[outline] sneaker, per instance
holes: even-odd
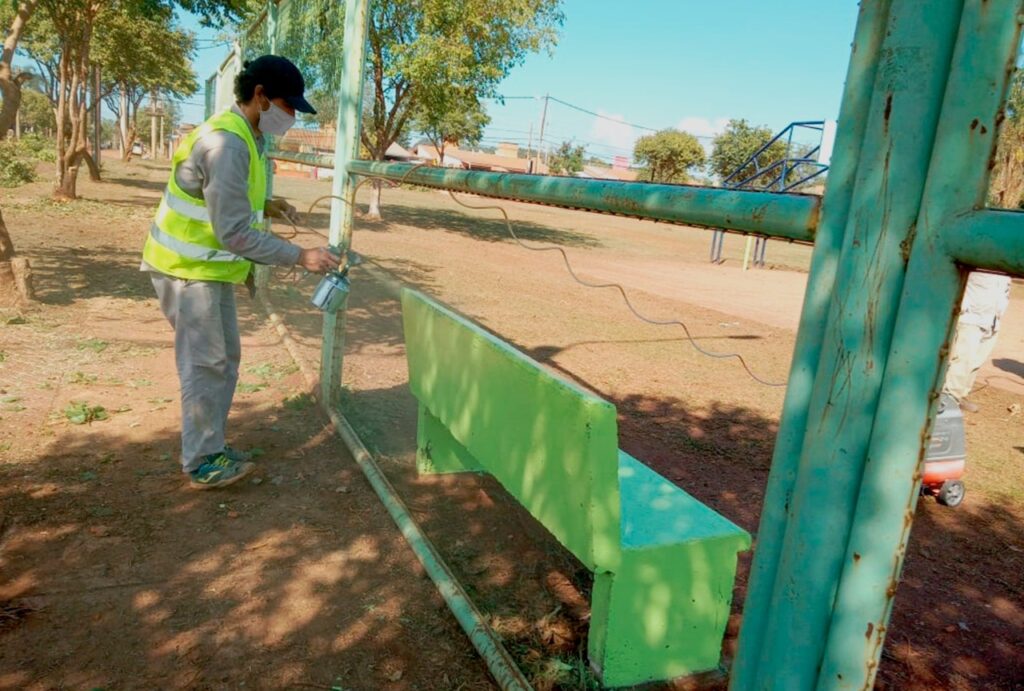
[[[189,473],[191,489],[204,490],[225,487],[237,482],[251,473],[255,467],[253,463],[234,461],[223,453],[208,455],[198,469]]]
[[[224,449],[222,453],[231,460],[236,462],[243,463],[251,462],[253,459],[253,454],[247,451],[232,448],[232,447],[225,445]]]

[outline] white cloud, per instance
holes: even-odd
[[[728,123],[729,119],[725,118],[710,119],[696,116],[682,118],[677,124],[676,128],[699,137],[714,137],[724,131]]]
[[[589,139],[621,149],[632,152],[633,145],[638,135],[632,126],[624,122],[624,116],[619,114],[610,114],[600,110],[598,112],[602,117],[594,118],[589,135]]]

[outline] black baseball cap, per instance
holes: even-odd
[[[243,71],[257,84],[263,86],[267,98],[282,98],[299,113],[316,114],[316,110],[312,106],[304,97],[305,82],[298,68],[288,59],[280,56],[272,55],[264,55],[244,64]]]

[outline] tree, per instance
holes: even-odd
[[[668,129],[642,137],[635,142],[633,155],[634,161],[644,166],[642,178],[655,182],[672,183],[684,183],[688,181],[690,169],[704,165],[705,155],[703,148],[695,137],[688,133],[673,129]]]
[[[581,145],[574,146],[571,141],[563,141],[556,151],[549,156],[548,165],[551,172],[555,174],[565,174],[570,175],[583,170],[584,147]]]
[[[31,29],[32,39],[29,52],[48,76],[49,91],[55,105],[57,137],[57,185],[53,196],[65,199],[75,199],[79,164],[85,160],[95,178],[99,174],[89,154],[88,139],[88,116],[99,105],[95,96],[90,104],[87,97],[92,65],[97,64],[92,55],[95,34],[103,35],[106,24],[124,17],[126,21],[143,23],[146,19],[169,22],[173,8],[177,7],[203,14],[207,23],[216,24],[240,16],[249,4],[244,0],[38,0],[36,15]],[[151,47],[169,58],[174,58],[172,43]],[[140,42],[138,35],[130,35],[120,48],[127,51]]]
[[[161,96],[182,98],[193,95],[198,89],[195,72],[191,69],[190,62],[195,49],[195,38],[175,25],[172,15],[168,9],[163,16],[134,17],[125,13],[110,13],[103,18],[103,31],[98,34],[95,48],[96,58],[101,66],[105,83],[110,94],[106,99],[107,104],[118,120],[118,137],[123,160],[130,160],[132,148],[140,130],[140,107],[145,99],[156,93]],[[141,125],[144,132],[149,123],[147,115]]]
[[[774,137],[772,130],[765,126],[752,126],[745,120],[730,120],[723,132],[715,137],[709,163],[709,172],[717,177],[721,183],[740,168],[754,153]],[[780,140],[759,155],[757,162],[762,169],[786,157],[786,144]],[[733,179],[734,183],[755,174],[755,168],[751,166]],[[782,171],[777,171],[754,179],[752,182],[765,184]]]
[[[32,77],[30,73],[13,74],[12,63],[17,46],[37,5],[38,0],[24,0],[15,6],[3,5],[0,9],[0,23],[9,27],[0,56],[0,95],[3,99],[0,105],[0,139],[6,137],[8,132],[14,125],[21,99],[22,85]]]
[[[479,142],[484,128],[490,120],[476,94],[463,90],[438,88],[422,95],[416,106],[416,113],[413,120],[413,126],[430,140],[438,151],[440,159],[443,160],[446,144],[472,145]],[[402,138],[400,133],[396,139]]]
[[[36,89],[31,87],[31,81],[22,88],[19,112],[22,132],[28,131],[43,135],[54,131],[56,125],[54,116],[54,112],[49,99],[45,94]]]
[[[496,93],[497,84],[530,52],[554,47],[563,17],[559,0],[431,0],[427,2],[409,2],[405,0],[378,0],[371,4],[368,20],[367,87],[361,141],[373,159],[382,160],[388,147],[417,119],[423,118],[439,103],[443,112],[428,116],[440,123],[451,113],[469,112],[471,104]],[[280,51],[303,65],[314,97],[337,93],[341,73],[343,5],[333,0],[311,0],[294,10],[301,14],[291,17],[288,34],[279,40]],[[380,218],[380,185],[375,183],[368,214],[372,218]],[[450,101],[441,95],[444,89],[459,95]],[[325,104],[317,100],[318,109]]]
[[[1005,109],[1006,116],[1000,127],[994,161],[995,165],[990,181],[989,194],[989,203],[996,207],[1017,209],[1024,208],[1024,73],[1018,68],[1012,77]]]

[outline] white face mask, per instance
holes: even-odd
[[[272,102],[268,101],[269,105],[268,110],[260,110],[258,127],[261,132],[267,134],[277,136],[283,136],[295,123],[296,119],[281,108]]]

